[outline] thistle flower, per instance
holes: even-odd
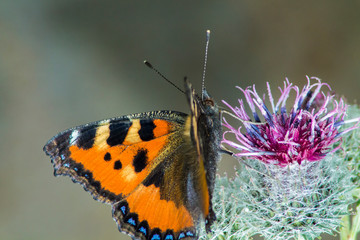
[[[229,145],[240,152],[234,154],[239,157],[245,156],[258,159],[266,163],[271,163],[283,166],[296,162],[300,165],[303,160],[312,161],[317,161],[322,159],[328,154],[334,152],[339,148],[330,149],[333,144],[341,139],[341,135],[352,130],[357,127],[354,126],[339,132],[339,128],[346,123],[359,121],[359,119],[344,121],[345,114],[347,106],[341,98],[339,102],[332,96],[319,91],[323,85],[330,89],[329,85],[321,82],[318,78],[311,78],[317,80],[317,83],[310,84],[310,77],[307,77],[308,83],[300,92],[298,87],[291,84],[287,79],[284,83],[284,89],[279,88],[281,92],[281,96],[275,106],[269,83],[267,83],[269,100],[272,107],[271,113],[265,104],[265,99],[261,99],[255,89],[255,84],[252,90],[249,88],[244,89],[236,87],[242,91],[251,110],[254,120],[253,122],[245,110],[243,100],[239,100],[240,107],[233,107],[225,101],[222,102],[231,109],[235,117],[243,123],[246,133],[241,133],[241,126],[237,129],[232,126],[223,118],[224,126],[229,130],[224,133],[223,144]],[[286,108],[286,102],[292,89],[296,92],[296,99],[288,115]],[[234,134],[237,141],[236,143],[224,137],[229,133]],[[256,110],[260,111],[266,122],[261,122],[260,118]]]
[[[347,106],[341,98],[338,102],[334,97],[321,92],[321,87],[331,88],[316,78],[307,78],[309,83],[301,90],[286,80],[279,99],[275,105],[268,83],[268,99],[271,105],[271,111],[265,106],[265,97],[261,98],[254,88],[243,89],[238,87],[243,93],[252,112],[253,120],[247,115],[243,100],[239,100],[240,107],[233,107],[224,102],[232,111],[231,115],[243,125],[244,129],[240,127],[233,127],[224,117],[223,124],[228,130],[224,134],[222,142],[224,146],[231,147],[236,152],[232,155],[242,160],[241,169],[236,171],[236,176],[230,180],[226,177],[218,177],[217,179],[213,203],[218,219],[213,227],[213,235],[207,235],[205,239],[248,239],[256,235],[262,236],[266,239],[285,240],[294,239],[315,239],[323,233],[334,234],[341,226],[341,218],[350,214],[349,205],[355,201],[352,194],[356,186],[354,179],[354,174],[350,174],[349,165],[345,163],[344,152],[339,149],[346,149],[341,143],[344,134],[357,128],[357,124],[346,128],[346,123],[359,123],[360,117],[349,120],[345,119]],[[295,101],[287,114],[286,102],[292,89],[296,93]],[[317,80],[315,84],[310,84],[310,80]],[[257,111],[261,112],[262,117],[258,116]],[[231,134],[235,140],[230,139]]]

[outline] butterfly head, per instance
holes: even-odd
[[[204,90],[203,88],[202,93],[201,101],[201,105],[203,108],[203,112],[208,115],[220,114],[219,113],[219,111],[217,103],[214,100],[208,93],[205,88]],[[200,102],[200,98],[198,98],[199,100]]]
[[[206,90],[207,89],[203,88],[201,96],[198,95],[193,88],[191,83],[186,79],[185,80],[185,93],[188,99],[192,113],[192,114],[197,115],[204,115],[209,117],[219,115],[219,109],[217,104],[214,100],[209,94]]]

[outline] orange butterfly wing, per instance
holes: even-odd
[[[201,215],[207,215],[209,208],[209,200],[204,167],[190,138],[189,116],[183,113],[168,111],[160,111],[131,115],[87,124],[64,131],[53,138],[45,145],[44,150],[51,158],[54,168],[54,175],[69,175],[73,181],[82,185],[96,200],[113,205],[113,216],[119,227],[119,230],[139,239],[149,239],[153,240],[162,239],[170,240],[177,239],[196,239],[196,226]],[[189,194],[194,196],[189,200]]]

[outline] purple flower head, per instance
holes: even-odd
[[[266,163],[276,164],[282,166],[297,162],[299,165],[303,160],[316,161],[323,159],[328,154],[337,150],[340,146],[332,148],[333,143],[340,141],[343,134],[352,130],[358,127],[356,125],[341,131],[339,129],[343,124],[353,122],[359,122],[359,118],[346,121],[344,119],[346,112],[347,106],[341,98],[338,102],[333,96],[320,91],[324,86],[331,90],[330,86],[319,79],[314,77],[307,77],[308,83],[301,90],[286,79],[283,90],[279,87],[281,95],[276,104],[272,96],[269,83],[267,83],[268,93],[268,99],[271,105],[270,110],[265,104],[265,93],[262,99],[256,91],[255,86],[244,89],[236,87],[242,91],[249,106],[252,112],[253,119],[246,113],[243,100],[238,99],[240,107],[233,107],[225,101],[222,102],[229,107],[232,111],[229,115],[241,121],[245,129],[240,128],[235,128],[231,125],[223,117],[223,124],[228,130],[224,132],[222,143],[227,145],[237,150],[234,155],[240,157],[245,156],[249,158],[258,159]],[[296,94],[295,102],[289,112],[287,112],[286,103],[292,89]],[[229,132],[235,136],[236,141],[227,139]],[[257,112],[260,112],[265,121],[262,122]],[[310,80],[316,80],[316,83],[310,85]]]

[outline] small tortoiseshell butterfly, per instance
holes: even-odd
[[[44,147],[46,154],[50,156],[54,169],[54,176],[65,175],[70,176],[73,182],[79,183],[97,200],[111,205],[113,217],[117,224],[120,231],[129,234],[133,239],[155,240],[197,239],[197,226],[204,218],[207,232],[212,223],[216,219],[211,200],[214,188],[215,175],[220,155],[221,127],[220,112],[217,105],[204,88],[201,97],[197,95],[189,82],[185,79],[185,92],[190,108],[190,115],[174,111],[155,111],[124,116],[91,123],[66,130],[53,137]]]

